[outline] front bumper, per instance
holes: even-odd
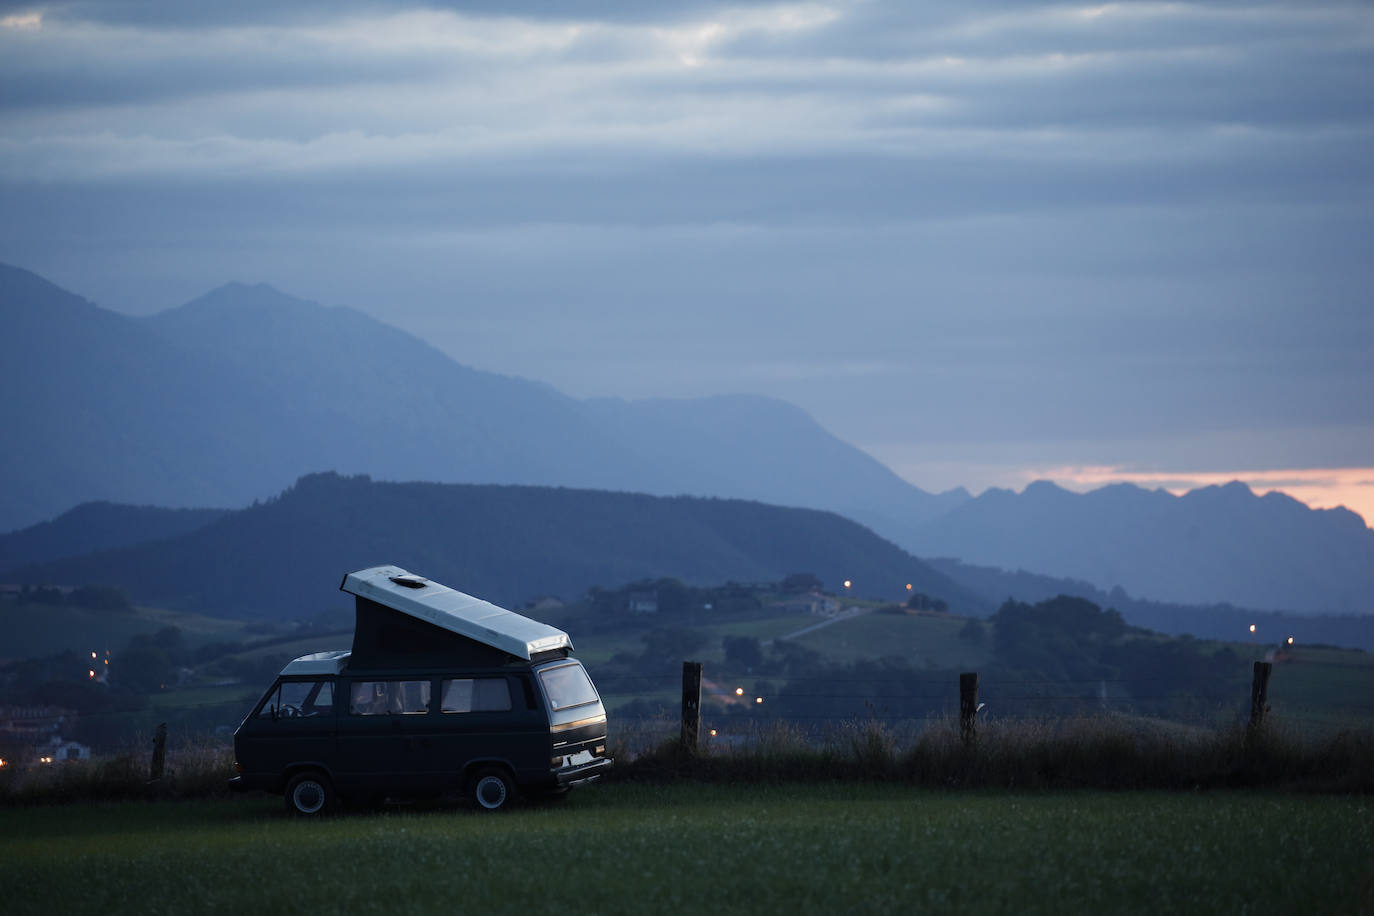
[[[560,787],[569,787],[596,779],[608,772],[613,767],[613,760],[609,758],[596,758],[588,762],[562,767],[555,771],[556,781]]]

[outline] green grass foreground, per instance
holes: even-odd
[[[1369,798],[1240,792],[1086,792],[1060,793],[958,792],[875,785],[657,786],[611,783],[577,790],[566,802],[487,817],[457,806],[397,810],[300,822],[281,813],[278,799],[258,798],[166,803],[130,802],[0,809],[0,885],[7,913],[473,913],[881,913],[942,912],[976,913],[1355,913],[1374,912],[1374,803]]]

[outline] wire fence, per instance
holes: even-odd
[[[814,736],[867,724],[894,730],[916,731],[933,726],[959,728],[961,712],[960,683],[958,675],[876,670],[871,676],[821,674],[801,677],[724,669],[701,673],[700,708],[702,740],[738,740],[767,726],[789,726]],[[981,723],[1043,723],[1098,717],[1191,727],[1213,728],[1242,724],[1253,714],[1252,686],[1246,672],[1226,672],[1206,677],[1147,676],[1121,677],[1017,678],[999,673],[977,683],[978,719]],[[609,674],[596,677],[615,731],[671,737],[680,726],[682,674],[665,672],[660,674]],[[1374,694],[1350,696],[1332,689],[1286,696],[1280,691],[1266,700],[1265,710],[1274,707],[1290,727],[1309,732],[1374,726]]]

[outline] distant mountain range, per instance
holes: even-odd
[[[306,476],[278,497],[242,510],[174,510],[101,503],[82,505],[51,521],[0,537],[0,581],[36,584],[116,584],[142,603],[242,618],[303,619],[348,608],[348,598],[334,590],[344,571],[391,561],[512,607],[547,594],[575,600],[594,585],[615,588],[645,578],[676,577],[701,586],[730,581],[776,581],[793,572],[814,572],[836,593],[848,577],[858,595],[901,601],[911,589],[946,600],[957,613],[984,617],[1009,598],[1032,602],[1067,593],[1119,610],[1129,623],[1163,632],[1237,641],[1248,638],[1248,624],[1258,624],[1262,643],[1296,634],[1298,640],[1374,649],[1374,616],[1284,615],[1221,605],[1203,607],[1152,602],[1097,589],[1089,583],[941,560],[923,562],[837,514],[739,501],[516,486],[382,483],[328,473]]]
[[[8,346],[0,368],[0,427],[11,445],[0,451],[0,532],[29,526],[91,500],[172,507],[241,507],[279,492],[304,474],[328,469],[386,480],[516,484],[737,498],[841,513],[917,555],[960,558],[970,563],[1068,577],[1160,600],[1239,603],[1265,609],[1374,612],[1374,532],[1345,510],[1315,511],[1283,496],[1256,497],[1241,485],[1197,491],[1182,498],[1123,485],[1079,495],[1040,483],[1019,494],[995,489],[975,499],[961,489],[933,495],[907,483],[865,453],[835,438],[794,405],[754,396],[628,402],[615,399],[576,400],[540,383],[465,368],[424,342],[351,309],[319,307],[261,285],[230,284],[176,309],[139,320],[102,309],[26,271],[0,264],[0,323]]]
[[[1259,609],[1360,613],[1374,611],[1374,534],[1359,515],[1344,509],[1315,510],[1279,492],[1259,497],[1241,482],[1195,490],[1182,496],[1117,484],[1084,494],[1074,493],[1041,481],[1020,494],[994,489],[913,530],[899,543],[919,555],[955,557],[970,563],[1083,580],[1107,591],[1117,586],[1130,594],[1167,602],[1232,604]]]
[[[0,531],[26,526],[93,499],[174,507],[241,506],[278,492],[302,474],[328,469],[389,479],[572,486],[667,495],[688,494],[733,497],[836,511],[861,520],[903,523],[931,518],[970,497],[962,490],[935,496],[910,485],[868,455],[830,435],[798,407],[750,395],[683,401],[576,400],[540,383],[465,368],[422,341],[355,311],[303,302],[266,287],[231,284],[183,306],[142,320],[103,310],[25,271],[0,265],[0,323],[7,331],[7,352],[0,376],[11,395],[0,400],[0,422],[20,447],[5,450],[0,469]]]
[[[155,540],[135,541],[146,522],[129,507],[102,505],[74,510],[112,530],[130,523],[127,544],[88,554],[0,569],[0,582],[117,585],[141,603],[243,618],[301,619],[350,603],[336,588],[344,573],[380,563],[394,563],[498,603],[514,607],[543,594],[578,599],[593,585],[613,588],[644,578],[675,577],[694,584],[714,585],[732,581],[777,581],[794,572],[813,572],[835,591],[849,578],[857,595],[905,601],[907,583],[970,613],[989,613],[990,603],[856,523],[832,513],[734,500],[674,497],[541,487],[379,482],[329,473],[305,476],[277,498],[209,519],[202,526]],[[33,553],[40,527],[11,535],[7,545],[11,558]]]

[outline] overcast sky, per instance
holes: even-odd
[[[1179,488],[1238,477],[1325,505],[1344,501],[1374,520],[1374,12],[1370,3],[1129,3],[1092,6],[980,3],[649,4],[625,1],[445,3],[104,1],[0,3],[0,260],[30,269],[104,306],[139,315],[175,306],[228,281],[267,282],[300,297],[356,308],[424,337],[466,365],[544,380],[575,396],[675,397],[746,391],[786,398],[925,489],[1021,485],[1043,475],[1080,488],[1122,478]]]

